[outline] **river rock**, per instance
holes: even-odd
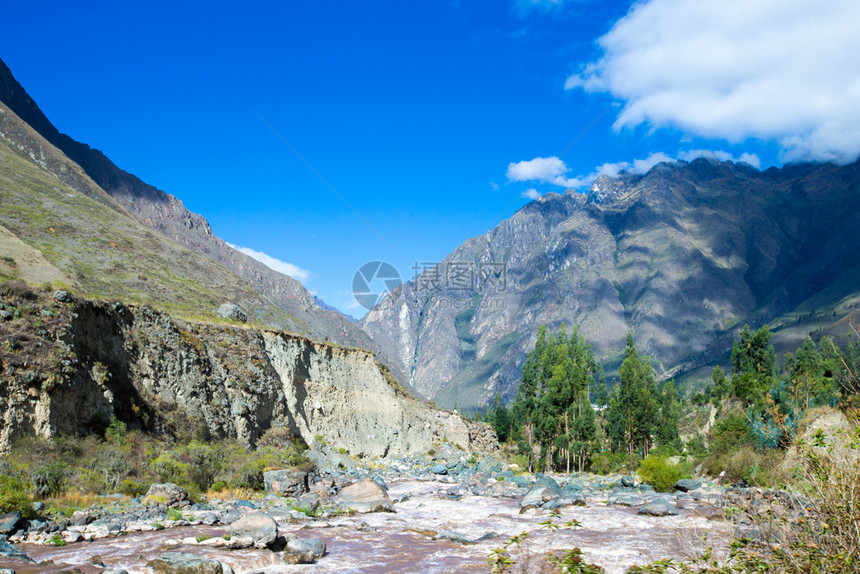
[[[637,513],[652,516],[657,516],[678,515],[678,511],[672,503],[664,499],[659,498],[652,501],[643,507]]]
[[[586,497],[581,493],[568,492],[561,496],[545,503],[542,508],[546,510],[552,510],[558,508],[569,506],[586,506]]]
[[[224,567],[220,561],[201,558],[193,554],[184,552],[165,552],[158,558],[147,563],[146,566],[150,568],[157,574],[225,574]]]
[[[14,545],[4,540],[0,540],[0,556],[19,559],[32,563],[33,562],[24,552]]]
[[[264,487],[266,491],[273,492],[282,495],[294,497],[298,497],[308,491],[308,474],[305,472],[290,470],[273,470],[264,472]]]
[[[293,538],[286,541],[285,552],[296,554],[301,554],[309,551],[316,559],[326,554],[326,546],[325,542],[318,538],[311,538],[303,539]]]
[[[698,480],[692,479],[682,479],[675,482],[674,488],[682,492],[687,492],[701,488],[702,482]]]
[[[435,540],[448,540],[460,544],[474,544],[475,542],[464,535],[460,533],[447,529],[445,529],[436,534],[433,538]]]
[[[16,530],[21,520],[21,516],[19,512],[15,511],[0,515],[0,534],[8,534]]]
[[[430,470],[432,474],[441,475],[448,475],[448,470],[446,465],[440,463],[432,466]]]
[[[609,504],[626,506],[639,506],[645,504],[645,501],[642,497],[635,494],[624,492],[615,492],[610,495],[608,501]]]
[[[145,499],[149,502],[165,503],[169,506],[174,506],[189,500],[188,492],[183,488],[173,483],[153,483],[150,487],[146,494]]]
[[[76,526],[82,527],[92,523],[96,518],[86,511],[76,511],[69,517],[69,524]]]
[[[371,479],[365,479],[343,488],[339,493],[337,498],[341,506],[354,509],[357,513],[382,512],[394,512],[393,504],[386,491]]]
[[[230,527],[231,536],[236,537],[251,537],[254,541],[254,545],[258,548],[265,548],[274,542],[278,534],[278,530],[277,523],[271,517],[261,513],[255,513],[247,515],[231,524]]]
[[[634,487],[635,485],[635,478],[631,476],[627,475],[628,476],[623,476],[621,479],[621,485],[624,487]]]
[[[520,507],[523,511],[529,508],[541,507],[547,502],[562,496],[562,490],[556,481],[550,477],[542,475],[520,500]]]

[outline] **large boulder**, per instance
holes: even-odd
[[[394,512],[393,503],[385,490],[371,479],[365,479],[343,488],[338,494],[338,501],[341,506],[352,509],[359,513],[378,512]]]
[[[146,566],[150,568],[157,574],[225,574],[232,573],[232,569],[215,560],[201,558],[191,553],[179,552],[165,552],[160,557],[147,563]]]
[[[698,480],[692,479],[682,479],[675,482],[674,488],[682,492],[687,492],[701,488],[702,482]]]
[[[261,513],[253,513],[245,516],[234,522],[230,526],[230,530],[231,536],[239,538],[250,537],[254,542],[254,546],[258,548],[264,548],[274,543],[278,535],[278,529],[277,524],[273,518]]]
[[[288,470],[271,470],[263,473],[265,490],[278,494],[297,498],[308,491],[308,474],[302,471]]]
[[[22,518],[19,512],[15,511],[0,515],[0,534],[9,534],[15,531],[18,527]]]
[[[523,511],[529,508],[541,507],[546,503],[562,496],[562,489],[555,480],[547,476],[541,476],[522,498],[520,502],[520,508]]]
[[[322,557],[326,552],[326,546],[325,542],[318,538],[309,538],[305,539],[293,538],[288,540],[284,550],[285,552],[293,554],[301,554],[309,552],[316,558]]]
[[[678,511],[672,503],[665,499],[659,498],[652,501],[640,509],[637,514],[640,514],[654,516],[661,516],[678,515]]]
[[[179,505],[189,500],[188,492],[184,488],[172,483],[153,483],[150,487],[145,496],[145,500],[150,503],[159,503],[171,506]]]
[[[219,317],[225,318],[231,320],[243,322],[247,322],[247,316],[244,311],[234,304],[230,303],[226,303],[219,306],[217,313]]]
[[[630,506],[637,506],[642,505],[646,502],[642,497],[636,494],[625,492],[614,492],[609,496],[608,503],[613,505]]]

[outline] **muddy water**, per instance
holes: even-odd
[[[709,546],[725,547],[730,537],[729,527],[724,523],[706,520],[702,515],[704,508],[691,501],[679,503],[680,516],[659,518],[636,515],[636,509],[605,505],[597,500],[589,500],[588,506],[562,508],[562,520],[576,519],[583,524],[581,529],[549,532],[539,524],[548,518],[548,512],[533,509],[519,515],[518,500],[467,495],[457,502],[442,495],[449,484],[428,481],[400,480],[389,485],[392,499],[408,494],[409,499],[396,505],[397,512],[337,517],[331,520],[281,525],[281,534],[291,532],[300,537],[319,537],[327,543],[328,554],[312,566],[283,565],[278,554],[265,550],[226,550],[179,544],[180,540],[200,535],[218,536],[227,533],[227,528],[185,527],[74,544],[59,548],[31,545],[20,546],[38,565],[24,565],[18,561],[0,561],[0,567],[12,567],[19,574],[59,572],[74,566],[88,573],[99,572],[88,561],[98,554],[107,567],[126,569],[130,574],[150,572],[145,563],[167,549],[177,549],[216,559],[231,565],[238,574],[261,572],[413,573],[488,572],[487,556],[509,537],[524,531],[530,532],[527,552],[532,554],[573,547],[581,548],[587,560],[603,566],[609,574],[623,572],[631,566],[663,558],[685,558],[702,547],[701,537],[707,533]],[[494,531],[499,537],[465,546],[412,532],[410,528],[439,531],[451,529],[473,540]]]

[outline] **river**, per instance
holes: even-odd
[[[551,532],[539,524],[547,519],[550,512],[534,509],[519,514],[518,499],[468,495],[459,500],[449,499],[444,493],[452,484],[431,480],[400,479],[389,482],[391,499],[409,498],[396,504],[396,513],[361,514],[279,525],[281,534],[293,533],[302,538],[319,537],[327,544],[327,554],[314,565],[286,565],[279,554],[266,550],[228,550],[180,543],[195,536],[218,536],[228,533],[228,527],[181,527],[53,547],[30,544],[19,545],[37,564],[31,565],[8,559],[0,559],[0,567],[12,568],[19,574],[60,572],[74,567],[88,574],[104,570],[89,563],[97,555],[107,567],[124,569],[131,574],[152,572],[144,564],[168,549],[186,551],[229,564],[237,574],[264,572],[365,573],[414,573],[489,572],[488,555],[511,536],[525,531],[530,533],[525,551],[513,556],[523,565],[527,556],[578,546],[588,561],[603,566],[608,574],[621,573],[631,566],[666,558],[684,559],[703,548],[702,536],[707,536],[707,544],[723,550],[732,536],[728,523],[706,519],[710,506],[695,501],[677,501],[679,516],[652,517],[637,514],[637,508],[607,505],[599,498],[589,499],[587,506],[562,507],[560,521],[578,520],[583,527],[573,530],[564,528]],[[490,538],[468,545],[435,539],[409,529],[440,532],[449,529],[474,540],[490,533]]]

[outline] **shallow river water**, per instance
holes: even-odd
[[[182,527],[72,544],[58,548],[28,544],[20,546],[37,564],[26,565],[19,561],[0,560],[0,567],[13,568],[19,574],[59,572],[74,567],[90,574],[101,571],[88,562],[98,554],[107,567],[125,569],[131,574],[152,572],[144,564],[166,550],[180,550],[219,560],[232,566],[237,574],[262,572],[413,573],[489,572],[487,559],[492,549],[500,547],[509,537],[524,531],[530,532],[528,546],[532,553],[580,547],[588,561],[603,566],[609,574],[624,572],[630,566],[664,558],[686,558],[703,547],[702,537],[707,535],[707,545],[724,548],[731,535],[727,523],[705,519],[706,508],[693,501],[678,501],[679,516],[655,517],[637,515],[636,508],[608,506],[597,500],[589,500],[586,507],[567,507],[562,509],[562,521],[576,519],[583,527],[575,530],[563,529],[550,533],[539,524],[549,517],[549,512],[532,509],[519,515],[518,499],[466,496],[459,500],[449,500],[444,494],[450,484],[432,481],[398,480],[388,486],[392,500],[408,494],[409,499],[395,505],[396,513],[363,514],[294,524],[280,524],[281,534],[294,533],[300,538],[318,537],[325,541],[328,553],[313,565],[286,565],[279,555],[268,550],[226,550],[178,543],[183,539],[200,535],[218,536],[228,533],[227,527]],[[438,531],[450,529],[473,540],[493,531],[500,536],[471,545],[462,545],[444,540],[434,540],[409,528]]]

